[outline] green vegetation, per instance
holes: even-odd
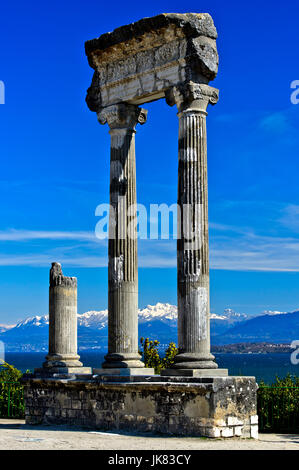
[[[141,338],[140,341],[143,350],[139,352],[141,353],[146,368],[154,368],[156,374],[159,374],[162,369],[169,368],[174,363],[174,359],[178,351],[175,343],[171,342],[165,351],[164,356],[161,357],[158,350],[158,346],[160,342],[156,340],[152,340]]]
[[[294,377],[289,374],[284,378],[276,378],[275,382],[269,386],[262,381],[259,385],[258,395],[258,405],[259,427],[260,432],[297,433],[299,432],[299,377]]]
[[[0,364],[0,418],[24,418],[24,412],[23,387],[20,381],[22,376],[22,372],[17,369],[12,365],[5,362]]]

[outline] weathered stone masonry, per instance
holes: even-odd
[[[131,220],[136,219],[136,175],[135,152],[135,128],[138,123],[145,124],[147,112],[137,106],[121,103],[103,109],[99,114],[99,121],[103,124],[108,123],[110,128],[111,142],[110,198],[110,205],[114,210],[109,219],[109,243],[108,254],[109,258],[108,271],[108,283],[109,287],[108,300],[109,319],[108,354],[102,368],[136,368],[145,367],[138,352],[138,276],[137,253],[137,240],[133,233],[128,233],[127,228],[130,224]]]
[[[202,379],[189,378],[187,383],[182,379],[167,378],[162,384],[159,377],[151,377],[151,383],[142,382],[134,376],[128,381],[121,383],[119,378],[110,377],[108,383],[103,379],[51,380],[34,379],[25,387],[26,403],[26,422],[30,424],[65,424],[105,430],[121,430],[170,434],[215,437],[257,437],[258,429],[256,410],[256,386],[254,378],[233,377]]]
[[[210,351],[209,310],[208,225],[207,190],[206,111],[209,103],[214,104],[218,101],[218,91],[207,84],[216,77],[218,69],[218,56],[216,44],[217,31],[209,14],[164,14],[122,27],[86,43],[86,52],[90,65],[95,71],[86,99],[89,108],[97,114],[100,122],[110,122],[104,117],[113,111],[113,119],[122,110],[122,121],[131,119],[132,107],[164,97],[170,106],[177,105],[179,120],[179,148],[178,205],[181,209],[178,222],[182,237],[178,242],[177,256],[178,276],[178,331],[179,353],[175,366],[176,374],[198,375],[200,369],[202,376],[215,370],[215,375],[227,375],[227,370],[219,370]],[[120,272],[129,260],[124,259],[135,254],[137,263],[137,250],[134,243],[130,256],[114,250],[121,244],[118,232],[113,231],[116,239],[109,242],[109,266],[109,355],[104,367],[113,367],[112,359],[117,353],[113,338],[120,334],[133,340],[127,319],[132,319],[135,308],[133,292],[130,298],[130,308],[125,301],[119,308],[111,290],[111,272],[117,268]],[[127,186],[123,184],[125,177],[122,171],[122,176],[110,189],[112,205],[120,204],[117,199],[122,190],[125,197],[124,209],[128,202],[129,189],[135,176],[128,174]],[[127,287],[129,283],[118,275],[118,291]],[[127,313],[122,317],[116,312],[120,310]],[[131,365],[125,360],[121,365],[126,367]],[[111,159],[115,145],[112,139]],[[163,373],[174,375],[171,370]],[[115,166],[111,160],[111,172]]]
[[[43,368],[24,378],[26,423],[48,423],[77,425],[101,429],[120,429],[215,437],[258,437],[258,424],[256,410],[256,383],[254,377],[228,377],[227,369],[219,369],[210,350],[210,332],[207,161],[207,145],[206,120],[208,105],[218,102],[218,91],[208,83],[216,77],[218,69],[217,33],[210,14],[183,14],[163,14],[122,27],[86,43],[86,53],[94,74],[86,99],[89,108],[96,113],[100,124],[109,124],[111,139],[110,196],[108,290],[108,353],[101,368],[93,370],[73,367],[78,363],[75,318],[75,302],[76,282],[62,277],[60,265],[53,265],[53,282],[50,286],[50,340],[49,356]],[[145,368],[138,353],[138,279],[137,240],[126,229],[136,217],[135,133],[137,124],[145,124],[147,111],[139,106],[164,97],[168,104],[177,107],[179,123],[178,182],[178,231],[180,236],[177,243],[178,331],[179,354],[172,369],[162,371],[162,376],[155,375],[153,370]]]
[[[210,350],[210,325],[209,282],[208,219],[207,179],[207,165],[206,110],[209,103],[215,104],[218,99],[218,90],[203,84],[188,83],[182,86],[174,87],[168,92],[166,98],[169,105],[177,104],[179,121],[179,153],[178,176],[178,205],[180,209],[178,216],[179,237],[177,242],[178,322],[178,337],[180,354],[176,357],[175,369],[204,369],[207,375],[210,369],[218,369]],[[225,375],[225,371],[221,371],[221,375]]]
[[[36,369],[36,373],[44,375],[59,373],[91,373],[90,367],[81,367],[84,365],[79,361],[80,357],[77,353],[77,278],[73,277],[67,277],[63,275],[60,263],[53,262],[50,270],[49,289],[49,351],[42,369]]]

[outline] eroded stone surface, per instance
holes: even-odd
[[[144,368],[138,349],[138,276],[137,253],[137,239],[134,233],[134,223],[137,219],[135,144],[135,128],[138,123],[145,124],[147,112],[143,109],[131,104],[120,103],[103,109],[98,113],[98,118],[101,124],[108,123],[110,128],[111,142],[110,165],[110,205],[108,255],[108,353],[103,364],[104,369],[116,368]],[[132,232],[127,227],[132,227]]]
[[[60,263],[54,262],[51,267],[50,272],[49,301],[49,352],[43,365],[44,369],[52,373],[62,368],[77,368],[82,366],[77,353],[77,279],[74,277],[67,277],[63,275]]]
[[[207,85],[190,82],[169,89],[166,96],[167,103],[172,106],[176,104],[178,110],[179,124],[178,205],[180,209],[178,213],[178,231],[179,235],[177,243],[178,289],[178,341],[179,353],[175,359],[174,369],[182,370],[191,369],[208,369],[212,371],[218,369],[213,356],[210,352],[210,328],[209,269],[208,209],[207,186],[207,158],[206,113],[208,103],[215,104],[218,99],[218,90]]]
[[[142,381],[121,383],[117,382],[98,383],[95,379],[84,380],[60,380],[24,379],[25,384],[26,422],[30,424],[64,424],[85,426],[89,428],[107,430],[122,430],[138,432],[148,431],[169,434],[215,437],[250,437],[257,438],[257,424],[250,424],[256,420],[256,384],[254,378],[238,377],[214,378],[209,383],[201,382],[161,382],[155,382],[156,376],[153,382]]]
[[[130,25],[124,26],[93,40],[86,42],[85,48],[89,63],[95,70],[91,86],[87,94],[87,104],[92,111],[98,112],[100,108],[121,102],[139,104],[158,99],[165,96],[165,92],[172,87],[191,80],[200,83],[207,83],[216,77],[218,69],[218,56],[216,44],[217,33],[211,16],[207,14],[188,13],[186,14],[165,14],[150,18],[146,18]]]
[[[111,158],[110,203],[117,215],[109,226],[109,359],[105,367],[120,367],[130,365],[135,368],[137,357],[131,357],[136,352],[137,328],[134,320],[137,301],[137,242],[120,235],[119,224],[121,219],[127,220],[126,212],[129,206],[136,203],[134,133],[137,122],[144,123],[147,111],[138,108],[138,104],[164,97],[170,106],[177,105],[179,120],[179,153],[178,204],[179,208],[177,257],[178,267],[178,334],[179,352],[173,368],[182,370],[182,376],[187,369],[217,370],[217,365],[210,350],[209,301],[209,267],[207,189],[206,111],[208,104],[215,104],[218,100],[218,90],[208,85],[209,81],[215,78],[218,68],[218,57],[216,45],[217,34],[212,18],[207,14],[188,13],[184,14],[164,14],[151,18],[146,18],[130,25],[124,26],[86,43],[86,52],[90,65],[95,71],[92,83],[87,95],[87,104],[92,111],[96,111],[100,123],[109,123],[111,138]],[[217,375],[225,375],[220,371]]]

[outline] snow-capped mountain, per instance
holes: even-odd
[[[252,343],[263,342],[270,343],[268,342],[290,344],[295,339],[299,338],[299,311],[289,312],[290,313],[278,312],[274,312],[263,314],[235,324],[228,329],[224,333],[213,338],[214,344],[223,345],[243,342],[248,342]]]
[[[0,334],[0,339],[5,342],[6,350],[17,351],[47,351],[48,345],[48,336],[49,320],[47,315],[37,315],[28,317],[9,329],[4,329]],[[155,305],[148,305],[144,308],[139,310],[139,337],[149,337],[152,339],[158,339],[162,345],[166,345],[171,341],[177,342],[177,306],[166,303],[158,303]],[[106,349],[107,345],[108,329],[108,310],[102,310],[100,311],[89,311],[82,314],[78,314],[78,343],[80,349]],[[226,331],[233,325],[243,320],[247,317],[237,313],[230,309],[226,309],[222,315],[215,314],[211,314],[211,332],[212,336],[219,335]]]
[[[229,308],[225,308],[223,316],[227,319],[233,321],[244,321],[242,320],[248,319],[248,315],[241,313],[235,312],[233,309]]]
[[[4,333],[4,332],[9,330],[10,329],[15,327],[17,325],[12,325],[0,324],[0,333]]]
[[[259,316],[251,317],[236,312],[231,309],[225,309],[222,315],[211,313],[211,332],[212,344],[217,345],[246,342],[262,342],[287,343],[299,337],[299,311],[288,313],[268,311]],[[48,351],[48,337],[49,323],[48,316],[35,315],[27,318],[8,328],[5,324],[0,331],[0,340],[4,342],[6,351]],[[177,307],[168,303],[158,303],[154,305],[148,305],[144,308],[139,310],[139,337],[147,337],[160,341],[161,347],[165,347],[171,341],[177,342]],[[78,341],[79,349],[91,350],[100,349],[106,352],[108,339],[108,310],[90,311],[78,315]]]
[[[33,317],[29,317],[24,320],[18,322],[15,327],[17,329],[26,329],[26,328],[35,326],[38,327],[43,327],[49,325],[49,321],[48,316],[49,315],[39,316],[38,315]]]
[[[108,310],[105,310],[101,311],[89,311],[85,313],[81,314],[78,314],[78,327],[83,327],[91,329],[100,330],[107,327],[108,323]]]
[[[276,311],[266,310],[261,314],[264,315],[281,315],[289,313],[290,312],[284,312]]]
[[[173,305],[166,303],[158,303],[155,305],[148,305],[143,309],[139,309],[139,324],[148,323],[158,320],[164,323],[169,324],[173,323],[173,326],[176,326],[177,318],[177,307]],[[100,330],[106,327],[108,323],[108,310],[104,310],[100,311],[89,311],[82,314],[78,314],[78,326],[84,327],[92,329],[98,329]]]
[[[248,316],[244,314],[238,313],[231,309],[227,307],[224,311],[222,315],[215,314],[213,313],[210,315],[211,335],[212,338],[216,336],[224,334],[231,327],[248,319]]]
[[[142,323],[150,322],[154,320],[158,320],[164,323],[173,323],[176,327],[177,317],[177,306],[172,305],[168,303],[158,303],[154,306],[148,305],[143,309],[139,311],[139,322]]]

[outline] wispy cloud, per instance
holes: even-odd
[[[253,229],[247,232],[238,229],[234,234],[234,226],[225,233],[216,231],[211,238],[211,267],[214,269],[221,269],[243,271],[299,271],[299,239],[295,237],[273,236],[267,236],[255,233]]]
[[[291,106],[285,109],[264,114],[257,122],[259,130],[265,133],[274,135],[272,136],[276,141],[279,140],[279,145],[284,144],[292,145],[298,142],[298,111],[295,106]]]
[[[63,254],[54,256],[49,254],[32,254],[22,255],[10,255],[0,254],[0,266],[19,266],[42,267],[48,267],[54,261],[58,261],[65,266],[74,267],[107,267],[107,258],[99,256],[100,257],[95,256],[65,257]]]
[[[288,130],[292,127],[290,123],[286,112],[280,111],[282,112],[275,112],[267,115],[262,118],[261,119],[259,124],[262,129],[269,131],[274,131],[275,133],[280,132],[278,133],[283,133],[287,130]]]
[[[23,230],[9,229],[0,231],[0,241],[16,241],[41,240],[71,240],[92,241],[96,241],[97,239],[94,232],[80,231],[43,231]]]
[[[282,224],[288,229],[295,232],[299,232],[299,205],[291,204],[289,204],[284,208],[282,212],[282,216],[279,220],[281,224]]]
[[[233,237],[228,234],[233,232],[233,228],[224,236],[222,232],[211,237],[210,262],[211,269],[224,270],[249,271],[299,271],[299,242],[298,238],[268,237],[251,233],[247,236],[243,234]],[[60,262],[65,266],[94,268],[99,267],[108,267],[107,252],[106,247],[95,254],[95,249],[83,250],[78,253],[60,248],[47,253],[13,254],[12,255],[0,254],[0,266],[33,266],[46,267],[56,260]],[[169,241],[141,240],[139,244],[139,267],[148,268],[176,268],[176,247],[174,241]]]
[[[276,204],[257,205],[256,201],[239,202],[239,208],[231,205],[229,201],[225,204],[221,203],[217,219],[210,222],[210,269],[245,271],[299,271],[299,206],[294,204],[281,205]],[[53,261],[59,261],[69,267],[107,267],[107,240],[98,240],[93,232],[85,231],[60,231],[20,230],[11,229],[0,231],[0,242],[10,242],[2,245],[2,255],[0,252],[0,266],[48,266]],[[150,268],[176,268],[176,240],[138,240],[139,267]],[[240,225],[228,223],[227,213],[232,221],[231,213],[237,211],[245,214]],[[39,244],[33,243],[34,240],[43,240]],[[25,243],[32,240],[31,244]]]

